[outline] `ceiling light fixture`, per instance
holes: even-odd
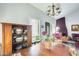
[[[52,3],[52,4],[48,6],[47,15],[50,16],[56,16],[60,14],[61,12],[61,8],[59,3]]]

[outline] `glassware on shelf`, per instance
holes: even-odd
[[[28,30],[24,30],[24,33],[22,34],[26,34]]]
[[[19,28],[16,28],[16,32],[15,30],[16,34],[22,34],[23,33],[23,29]]]
[[[13,39],[16,39],[17,37],[18,36],[13,36]]]
[[[28,40],[27,39],[27,36],[24,36],[24,41]]]
[[[18,37],[17,39],[16,37],[16,42],[22,42],[23,41],[23,37]]]
[[[27,39],[28,39],[27,35],[27,31],[28,31],[26,27],[22,26],[13,26],[12,31],[12,42],[13,46],[16,46],[13,48],[13,52],[14,50],[16,53],[16,49],[18,51],[23,48],[27,48],[28,46]]]

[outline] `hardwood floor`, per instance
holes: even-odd
[[[44,48],[41,44],[37,44],[33,46],[32,47],[27,49],[23,49],[17,52],[17,53],[21,53],[22,56],[70,56],[69,48],[63,45],[58,45],[54,47],[53,47],[49,50]]]

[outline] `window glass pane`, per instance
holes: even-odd
[[[32,36],[37,36],[38,34],[38,20],[32,20]]]
[[[37,20],[33,19],[32,21],[31,19],[32,29],[32,42],[35,42],[36,40],[36,36],[40,35],[39,34],[39,20]]]

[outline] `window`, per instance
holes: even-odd
[[[32,43],[35,42],[36,42],[36,36],[39,36],[39,20],[33,19],[31,20],[32,28]]]

